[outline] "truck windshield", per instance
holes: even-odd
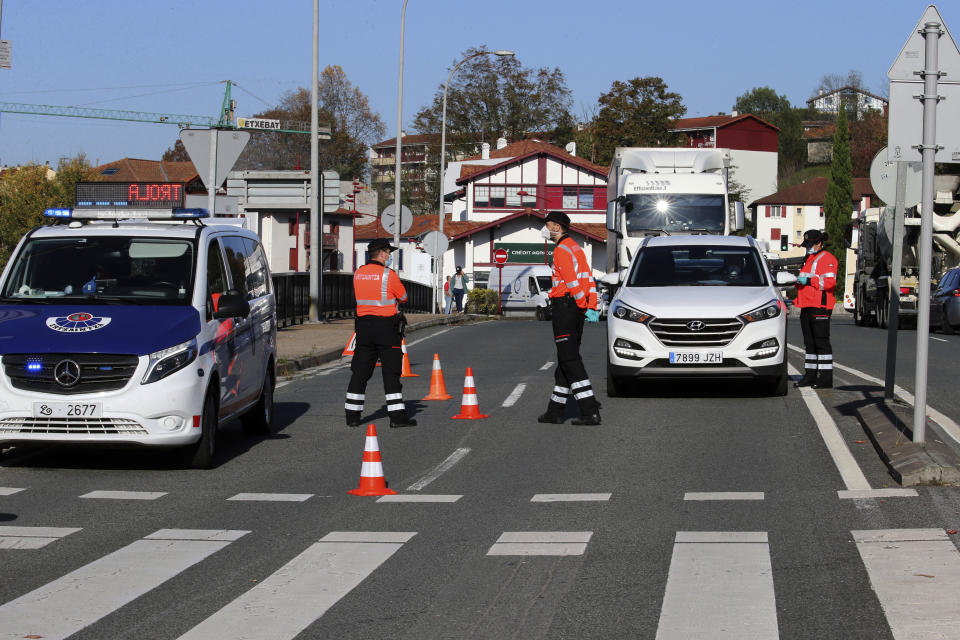
[[[726,286],[755,287],[767,285],[767,278],[759,254],[751,247],[737,247],[717,245],[679,245],[648,247],[642,249],[634,263],[627,286],[634,287],[707,286]]]
[[[711,233],[723,233],[726,214],[723,194],[658,194],[638,194],[630,195],[626,208],[626,226],[628,235],[643,235],[643,231],[662,230],[671,233],[676,232],[703,231]]]
[[[2,292],[3,298],[27,301],[51,302],[81,299],[86,303],[180,305],[190,304],[192,297],[195,247],[192,241],[147,237],[111,237],[38,238],[29,240],[18,254]]]

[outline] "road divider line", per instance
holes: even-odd
[[[540,371],[542,371],[550,369],[554,364],[555,363],[551,361],[547,361],[540,369]]]
[[[229,501],[269,501],[292,502],[302,502],[307,500],[315,494],[270,493],[240,493],[226,499]]]
[[[943,342],[949,342],[948,340],[940,338],[934,336],[930,336],[931,339]]]
[[[362,582],[417,533],[413,532],[334,532],[308,548],[261,582],[180,637],[180,640],[286,640],[294,638]],[[337,538],[349,538],[343,542]]]
[[[456,464],[472,450],[469,448],[464,447],[457,449],[453,452],[441,463],[420,479],[408,487],[407,490],[419,491],[423,489]]]
[[[8,639],[40,636],[46,640],[63,640],[159,586],[183,571],[230,544],[230,541],[210,540],[210,532],[204,531],[199,539],[141,539],[82,567],[29,593],[0,606],[0,639]],[[220,532],[226,534],[243,535],[249,532]],[[181,536],[189,536],[189,530],[179,530]],[[218,633],[208,637],[224,637]]]
[[[927,415],[939,425],[951,439],[960,444],[960,424],[927,404]],[[885,381],[866,373],[850,367],[839,364],[835,361],[834,368],[847,372],[874,383],[881,387],[885,387]],[[898,385],[894,385],[894,394],[909,405],[914,407],[914,395]],[[788,344],[789,348],[799,353],[804,353],[804,349]]]
[[[779,637],[774,587],[767,532],[680,532],[676,536],[655,640],[686,640],[690,638],[710,638],[716,640],[751,638],[774,640]]]
[[[809,387],[800,387],[798,390],[817,426],[823,440],[848,490],[859,490],[871,488],[866,478],[843,439],[836,424],[813,389]],[[800,376],[799,371],[789,363],[788,368],[791,375]]]
[[[408,350],[411,347],[452,330],[452,326],[444,329],[437,331],[429,335],[407,343]]]
[[[688,492],[684,494],[684,501],[713,501],[734,500],[757,500],[761,501],[765,499],[765,492]]]
[[[129,500],[155,500],[166,495],[168,492],[119,491],[99,490],[90,492],[79,497],[85,499],[106,499]]]
[[[24,488],[0,487],[0,496],[7,496],[12,495],[25,490]]]
[[[843,499],[885,498],[900,497],[917,497],[918,493],[915,489],[905,488],[886,488],[882,489],[859,490],[845,491],[838,491],[838,498]]]
[[[381,503],[452,503],[456,502],[464,496],[460,495],[419,494],[398,494],[394,495],[385,495],[380,497],[376,502]]]
[[[590,501],[609,501],[612,495],[611,493],[569,493],[567,494],[537,494],[532,497],[531,502],[567,502]]]
[[[514,405],[519,399],[523,392],[527,386],[527,383],[519,383],[514,389],[508,397],[503,401],[502,407],[510,407]]]
[[[487,552],[487,556],[558,556],[583,555],[593,532],[589,531],[580,532],[554,531],[541,532],[533,531],[504,532]]]

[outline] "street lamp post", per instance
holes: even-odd
[[[394,222],[395,226],[394,233],[394,242],[396,247],[400,249],[400,224],[402,219],[401,212],[401,181],[402,117],[403,72],[405,14],[408,0],[404,0],[401,13],[398,88],[397,121],[397,135],[395,149],[395,163]]]
[[[444,223],[444,181],[445,159],[445,126],[448,89],[449,83],[456,71],[466,62],[474,58],[484,55],[495,55],[501,57],[513,57],[515,52],[507,50],[499,50],[495,51],[483,51],[477,52],[465,58],[455,65],[448,76],[444,86],[442,114],[439,184],[439,198],[438,225],[439,233],[443,235]],[[441,253],[437,258],[437,272],[434,281],[434,302],[438,303],[438,294],[443,268],[443,257]]]

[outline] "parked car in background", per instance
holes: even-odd
[[[955,267],[946,272],[931,295],[930,302],[930,325],[939,327],[944,334],[952,334],[960,325],[960,267]]]

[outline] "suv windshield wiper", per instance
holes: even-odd
[[[0,297],[0,302],[15,304],[20,304],[24,303],[29,304],[55,304],[55,299],[44,297],[43,298],[37,297]]]
[[[74,295],[62,296],[60,300],[81,300],[94,303],[99,302],[107,304],[121,304],[144,305],[149,303],[135,298],[112,296],[106,296],[98,294],[87,294],[85,295]]]

